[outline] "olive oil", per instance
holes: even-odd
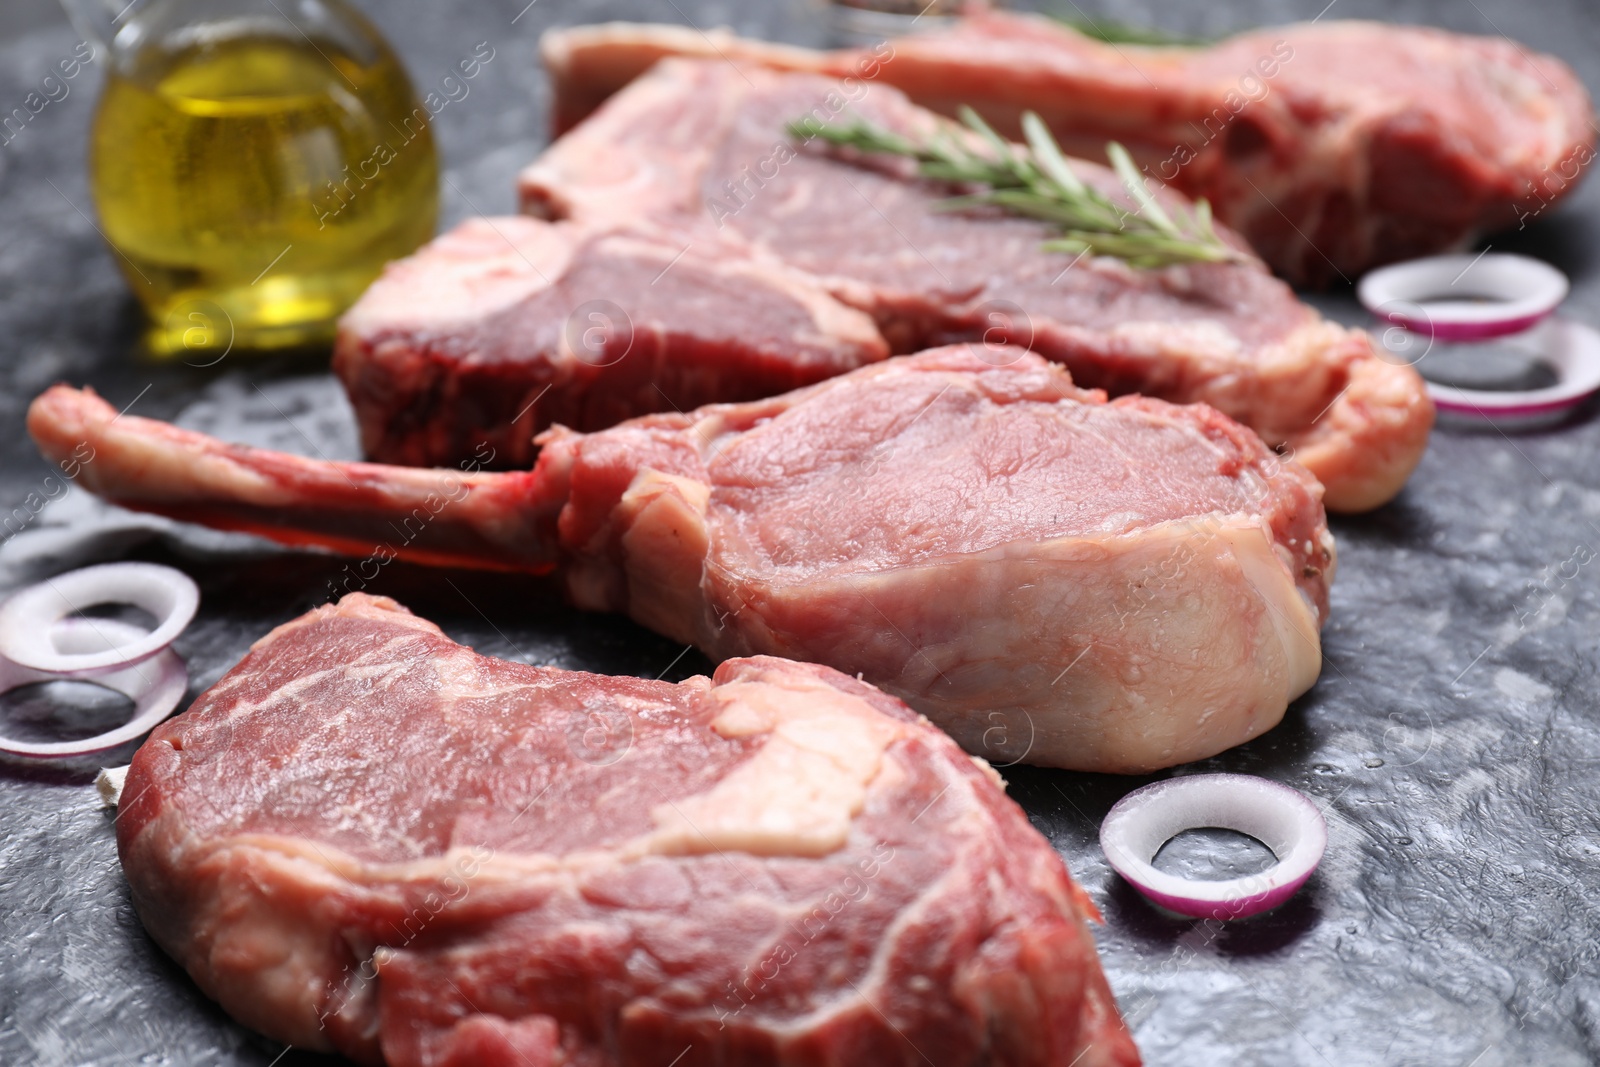
[[[150,348],[203,365],[233,350],[322,343],[332,337],[334,318],[354,301],[389,260],[407,255],[433,234],[438,204],[436,154],[428,119],[396,57],[378,40],[361,60],[332,42],[263,32],[257,27],[231,34],[224,28],[189,37],[181,47],[153,48],[131,58],[110,74],[95,120],[91,142],[91,181],[103,229],[128,280],[151,315]]]

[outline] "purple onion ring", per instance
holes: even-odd
[[[1327,846],[1326,822],[1312,800],[1293,788],[1256,776],[1233,774],[1200,774],[1168,779],[1132,791],[1113,807],[1101,825],[1100,844],[1112,867],[1154,904],[1183,916],[1226,920],[1246,917],[1277,907],[1295,893],[1317,867]],[[1262,873],[1216,881],[1186,879],[1157,870],[1151,861],[1163,845],[1180,832],[1200,828],[1225,828],[1248,834],[1265,844],[1277,858],[1277,863]]]
[[[1414,332],[1449,340],[1477,340],[1523,332],[1535,325],[1555,310],[1569,292],[1569,281],[1561,271],[1540,260],[1507,252],[1434,256],[1395,264],[1367,273],[1356,288],[1359,301],[1375,316]]]
[[[64,672],[38,671],[0,657],[0,693],[38,682],[68,680],[92,683],[125,695],[135,703],[135,713],[127,723],[94,737],[68,742],[34,743],[0,737],[0,751],[21,756],[40,758],[79,756],[105,750],[142,736],[171,714],[187,690],[188,674],[181,657],[166,647],[136,663],[90,671]],[[139,627],[112,619],[71,618],[59,620],[49,634],[55,645],[70,654],[86,654],[123,647],[142,638],[146,632]]]
[[[64,673],[123,667],[154,655],[172,643],[192,619],[198,607],[199,593],[193,579],[173,568],[150,563],[122,562],[87,567],[61,574],[15,593],[0,606],[0,655],[16,664],[38,671]],[[158,620],[154,631],[137,630],[123,644],[70,654],[62,651],[53,640],[53,626],[72,614],[102,604],[131,604],[148,612]]]
[[[1541,359],[1551,367],[1559,381],[1546,389],[1518,391],[1476,390],[1428,382],[1428,392],[1441,412],[1504,425],[1533,426],[1556,421],[1600,389],[1600,332],[1585,324],[1560,316],[1544,321],[1538,328],[1508,340],[1506,344]]]

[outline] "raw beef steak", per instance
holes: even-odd
[[[572,600],[586,609],[618,611],[719,658],[764,653],[830,665],[895,693],[984,757],[1100,771],[1143,772],[1208,756],[1269,730],[1316,678],[1335,556],[1315,480],[1213,409],[1076,389],[1064,370],[1018,348],[972,345],[886,361],[771,400],[645,417],[592,435],[550,430],[534,471],[498,474],[326,462],[235,446],[118,411],[95,396],[59,385],[34,402],[28,425],[47,456],[58,457],[88,441],[97,454],[79,484],[122,505],[368,557],[346,571],[356,589],[384,559],[541,571],[559,566]]]
[[[815,281],[791,271],[752,261],[734,248],[713,249],[705,240],[694,250],[662,234],[581,229],[515,217],[469,220],[408,258],[391,265],[341,321],[334,363],[359,420],[365,454],[380,462],[425,466],[474,461],[511,469],[532,465],[535,434],[556,422],[579,430],[602,429],[635,415],[771,396],[884,358],[889,351],[868,317],[835,301]]]
[[[137,910],[153,937],[237,1020],[287,1043],[393,1067],[805,1067],[841,1064],[1037,1067],[1132,1065],[1138,1058],[1103,977],[1085,921],[1095,910],[993,773],[893,698],[830,669],[769,658],[739,659],[678,685],[537,667],[479,656],[389,600],[355,594],[276,628],[184,714],[159,727],[133,758],[116,823],[119,851]]]
[[[851,110],[832,111],[841,84],[827,78],[705,61],[668,60],[634,83],[553,146],[521,176],[524,201],[530,211],[593,223],[655,221],[709,243],[743,243],[753,254],[809,274],[841,301],[870,314],[896,353],[958,340],[1005,340],[1066,364],[1080,384],[1120,393],[1138,392],[1181,403],[1207,402],[1256,430],[1270,445],[1284,445],[1326,485],[1329,508],[1357,511],[1383,504],[1399,490],[1424,450],[1434,413],[1418,373],[1380,359],[1368,335],[1325,321],[1255,260],[1139,270],[1115,259],[1042,252],[1050,228],[1031,219],[939,212],[949,186],[912,180],[899,170],[847,162],[815,145],[801,149],[790,141],[785,127],[808,113],[835,123],[849,121]],[[849,108],[897,131],[925,131],[938,120],[890,87],[873,85]],[[1119,189],[1106,167],[1078,164],[1086,180]]]
[[[1200,48],[1103,44],[1044,17],[979,10],[949,30],[899,39],[874,51],[822,53],[673,26],[612,24],[549,31],[542,42],[544,63],[554,82],[556,128],[566,130],[664,55],[685,55],[730,62],[746,73],[761,65],[883,82],[923,106],[949,115],[966,103],[1013,137],[1023,110],[1039,112],[1070,151],[1097,159],[1110,139],[1127,145],[1152,179],[1209,199],[1218,214],[1286,279],[1313,285],[1353,277],[1379,264],[1460,247],[1476,235],[1541,213],[1572,190],[1594,156],[1595,127],[1589,95],[1568,66],[1507,39],[1463,35],[1432,28],[1337,20],[1264,28]]]

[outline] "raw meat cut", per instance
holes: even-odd
[[[366,456],[382,462],[427,466],[493,457],[493,466],[514,469],[532,465],[535,433],[556,422],[580,430],[601,429],[639,414],[772,396],[886,357],[889,351],[868,316],[839,304],[811,279],[703,241],[693,251],[659,233],[592,231],[515,217],[470,220],[405,260],[393,264],[342,319],[333,362],[358,417]]]
[[[124,506],[368,557],[346,569],[346,589],[359,589],[391,558],[541,572],[559,566],[571,599],[582,608],[617,611],[718,658],[763,653],[830,665],[898,695],[987,759],[1136,773],[1206,757],[1269,730],[1317,676],[1335,554],[1314,478],[1266,449],[1255,435],[1209,408],[1078,390],[1064,370],[1016,347],[960,346],[880,363],[771,400],[644,417],[592,435],[550,430],[533,472],[483,473],[317,461],[238,446],[118,412],[96,396],[58,385],[33,402],[28,427],[48,457],[89,442],[97,458],[78,477],[82,486]]]
[[[841,83],[822,77],[692,60],[667,60],[630,85],[522,173],[523,202],[533,212],[588,222],[668,225],[692,242],[743,244],[754,255],[810,275],[842,302],[870,313],[894,352],[907,352],[959,340],[1006,340],[1067,364],[1078,383],[1119,393],[1138,392],[1181,403],[1206,402],[1254,429],[1272,446],[1284,445],[1326,485],[1328,507],[1351,512],[1376,507],[1398,492],[1426,446],[1434,412],[1418,373],[1380,359],[1367,335],[1324,320],[1258,263],[1196,264],[1141,271],[1115,259],[1042,252],[1048,226],[1021,218],[942,213],[934,209],[949,187],[909,180],[894,168],[853,165],[814,145],[797,151],[785,131],[788,123],[807,114],[842,123],[850,112],[830,113]],[[937,120],[891,88],[873,85],[850,106],[863,117],[909,134],[924,131]],[[1077,165],[1086,179],[1114,188],[1117,181],[1104,166]]]
[[[816,52],[672,26],[613,24],[548,31],[542,42],[543,62],[555,85],[555,126],[566,130],[664,55],[685,55],[724,61],[747,73],[758,65],[880,81],[904,91],[915,103],[949,115],[966,103],[1013,137],[1023,110],[1038,112],[1071,152],[1098,159],[1109,139],[1127,146],[1151,178],[1208,201],[1285,279],[1315,285],[1355,276],[1383,263],[1457,248],[1482,233],[1540,213],[1571,191],[1594,156],[1595,128],[1589,94],[1566,64],[1505,39],[1370,22],[1329,21],[1263,28],[1201,48],[1101,44],[1047,18],[979,10],[951,29],[896,40],[876,51]]]
[[[598,676],[481,657],[388,599],[354,594],[276,628],[184,714],[160,726],[134,756],[115,825],[135,907],[154,939],[237,1020],[287,1043],[391,1067],[703,1067],[853,1064],[1037,1067],[1137,1064],[1084,921],[1095,909],[992,771],[966,755],[897,700],[831,669],[766,657],[734,660],[680,684]]]

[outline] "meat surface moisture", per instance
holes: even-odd
[[[837,124],[857,115],[906,133],[926,132],[937,120],[891,87],[860,82],[852,104],[838,79],[676,59],[659,65],[550,148],[522,176],[523,199],[530,211],[594,224],[651,221],[705,241],[743,244],[752,254],[808,274],[843,303],[869,313],[893,351],[905,353],[956,340],[1002,341],[1027,347],[1068,366],[1081,385],[1212,405],[1254,429],[1272,446],[1284,445],[1326,485],[1328,507],[1356,512],[1384,503],[1400,489],[1425,447],[1434,412],[1418,373],[1379,358],[1368,335],[1327,322],[1255,260],[1138,270],[1117,259],[1043,252],[1051,228],[1029,219],[941,212],[937,206],[951,187],[912,180],[903,172],[844,160],[815,144],[801,148],[786,133],[788,123],[806,115]],[[1106,167],[1079,163],[1084,179],[1118,188]]]
[[[1062,368],[1014,347],[970,345],[887,361],[771,400],[645,417],[596,434],[549,431],[533,472],[477,473],[317,461],[237,446],[116,411],[94,395],[58,385],[33,403],[28,427],[48,457],[90,443],[97,454],[79,484],[122,505],[373,558],[561,573],[573,602],[586,609],[618,611],[719,659],[764,653],[829,665],[898,695],[989,760],[1138,773],[1206,757],[1269,730],[1317,676],[1335,554],[1314,478],[1264,447],[1257,436],[1211,409],[1077,389]]]
[[[1012,137],[1024,110],[1039,112],[1069,151],[1097,159],[1110,139],[1128,146],[1151,179],[1207,200],[1287,280],[1315,285],[1354,277],[1382,263],[1459,248],[1478,234],[1537,216],[1572,191],[1594,156],[1595,125],[1589,95],[1566,64],[1499,37],[1468,36],[1431,28],[1332,19],[1251,31],[1202,48],[1102,44],[1046,18],[979,9],[950,29],[903,38],[875,52],[822,53],[672,26],[613,24],[550,31],[543,41],[544,64],[554,80],[556,128],[568,129],[664,55],[685,55],[724,61],[746,72],[757,65],[851,77],[897,87],[920,105],[949,115],[967,103]]]
[[[356,593],[274,629],[185,713],[159,727],[133,757],[115,827],[134,904],[150,933],[234,1018],[283,1042],[391,1067],[804,1067],[840,1064],[1036,1067],[1136,1065],[1139,1058],[1116,1010],[1085,921],[1095,910],[995,775],[892,697],[830,669],[771,658],[738,659],[680,684],[598,676],[481,657],[391,601]]]

